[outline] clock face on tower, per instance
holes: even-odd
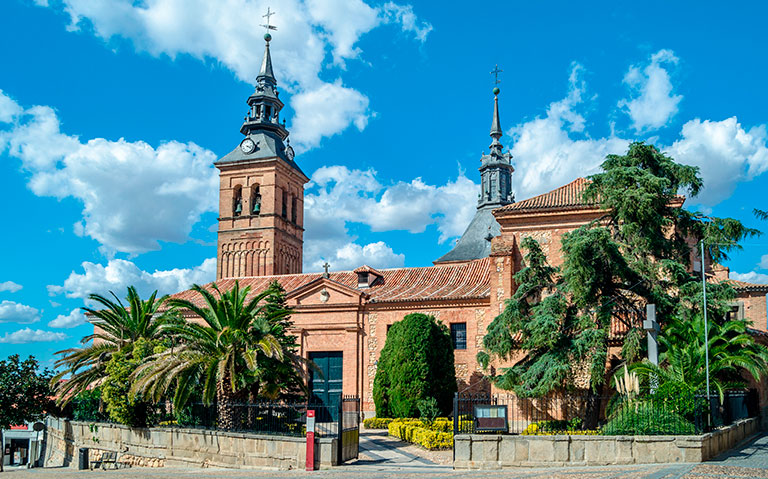
[[[253,140],[249,138],[246,138],[241,142],[240,147],[243,153],[247,154],[251,154],[256,148],[256,144]]]

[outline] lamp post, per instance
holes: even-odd
[[[701,245],[701,270],[703,293],[703,312],[704,322],[705,356],[706,378],[706,385],[707,401],[710,406],[710,417],[711,415],[710,381],[709,360],[708,335],[708,329],[706,285],[705,266],[705,253],[704,242],[702,238]]]

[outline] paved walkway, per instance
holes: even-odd
[[[366,471],[383,471],[392,472],[396,471],[407,472],[452,472],[452,467],[437,464],[430,460],[403,450],[407,444],[388,435],[386,431],[368,431],[363,432],[360,436],[360,459],[345,467],[353,467],[357,470]]]

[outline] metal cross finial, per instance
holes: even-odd
[[[277,30],[277,27],[270,24],[270,17],[276,13],[272,11],[271,11],[269,7],[268,6],[267,12],[263,17],[267,18],[266,24],[264,24],[260,25],[266,28],[267,32],[268,33],[270,29],[271,30]]]
[[[500,82],[499,77],[499,73],[503,72],[503,70],[499,69],[498,64],[496,64],[494,70],[490,72],[491,74],[495,76],[495,83],[497,86]]]
[[[324,277],[328,278],[329,276],[329,272],[330,264],[327,262],[325,262],[323,266],[324,270]]]

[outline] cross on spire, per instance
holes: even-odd
[[[489,73],[495,76],[495,83],[493,84],[497,85],[499,84],[501,80],[499,80],[499,73],[503,72],[503,70],[499,69],[498,64],[496,64],[494,70]]]
[[[262,17],[267,19],[265,24],[261,24],[260,26],[265,27],[266,30],[268,34],[270,30],[277,30],[277,27],[270,24],[270,17],[276,13],[272,11],[271,11],[269,7],[268,6],[267,13]]]
[[[329,276],[329,274],[330,264],[327,262],[325,262],[323,266],[324,270],[324,272],[323,276],[326,278],[330,277]]]

